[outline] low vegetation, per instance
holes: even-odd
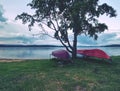
[[[0,91],[120,91],[120,56],[115,56],[117,57],[112,57],[113,61],[112,64],[110,64],[104,61],[98,60],[89,59],[85,61],[86,60],[81,59],[75,60],[75,62],[76,63],[63,66],[56,65],[55,60],[28,60],[20,62],[1,62],[0,65]]]

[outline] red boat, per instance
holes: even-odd
[[[57,57],[57,62],[63,64],[73,63],[72,62],[71,57],[70,56],[68,52],[69,51],[63,50],[55,50],[57,51],[53,51],[51,55],[55,57],[56,59]]]
[[[57,51],[53,51],[52,54],[53,56],[59,59],[70,59],[70,57],[69,53],[65,50],[55,50]]]
[[[110,64],[112,61],[109,55],[102,50],[98,49],[85,49],[83,50],[77,50],[77,54],[79,54],[83,56],[84,57],[93,57],[98,58],[110,60],[109,61]],[[72,62],[70,58],[71,58],[69,54],[66,50],[57,50],[52,52],[52,56],[53,56],[59,60],[59,62],[63,62],[64,63],[65,62],[70,63],[68,62]]]
[[[98,49],[86,49],[84,50],[77,50],[77,54],[80,54],[86,57],[94,57],[98,58],[107,59],[109,60],[110,58],[111,57],[102,50]]]

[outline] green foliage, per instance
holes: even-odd
[[[52,28],[59,32],[68,30],[70,28],[72,30],[74,30],[78,32],[78,34],[82,32],[82,31],[87,32],[88,32],[88,35],[92,36],[96,33],[104,31],[108,27],[104,24],[98,23],[98,21],[96,17],[101,17],[99,16],[105,14],[110,16],[111,17],[117,16],[116,15],[115,10],[110,6],[109,6],[105,3],[101,5],[98,4],[98,0],[33,0],[32,2],[28,4],[28,6],[32,7],[30,8],[35,10],[35,14],[33,15],[32,16],[26,13],[24,13],[20,15],[17,16],[17,18],[22,19],[23,23],[30,22],[30,25],[28,26],[34,26],[32,25],[36,22],[40,23],[44,20],[47,20],[44,22],[47,22],[48,26],[48,27],[52,27],[52,26],[56,27],[54,23],[53,21],[57,21],[55,23],[59,23],[57,27],[58,28]],[[62,36],[67,35],[62,32],[61,35]],[[91,32],[92,31],[94,32]],[[64,38],[63,39],[64,41]]]

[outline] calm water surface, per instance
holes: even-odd
[[[60,49],[65,49],[62,47],[0,47],[0,58],[3,59],[1,58],[14,59],[46,59],[50,58],[50,55],[52,51]],[[104,50],[108,55],[113,56],[120,55],[120,47],[80,47],[77,49],[91,49],[98,48]]]

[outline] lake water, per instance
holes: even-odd
[[[0,47],[0,59],[5,59],[3,58],[10,59],[46,59],[50,58],[50,55],[52,51],[60,49],[64,49],[64,47]],[[77,49],[91,49],[98,48],[104,50],[108,55],[113,56],[120,55],[120,47],[80,47]]]

